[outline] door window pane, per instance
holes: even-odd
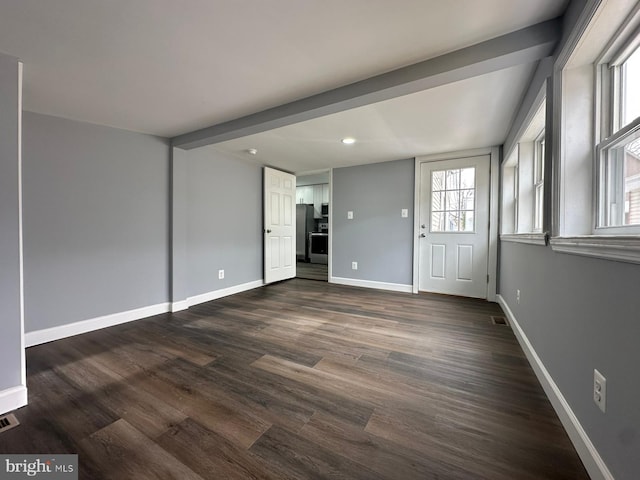
[[[432,172],[432,191],[440,191],[445,190],[444,185],[444,171],[438,171],[436,172]]]
[[[460,201],[459,203],[460,191],[456,190],[453,191],[446,191],[446,211],[458,211],[460,208]]]
[[[461,211],[456,211],[454,212],[447,212],[446,223],[445,227],[447,232],[456,232],[460,230],[460,217]]]
[[[475,168],[466,168],[461,170],[461,187],[459,188],[466,189],[471,189],[475,188]]]
[[[462,226],[461,230],[467,232],[472,232],[474,229],[474,211],[464,211],[463,213],[462,222]]]
[[[445,210],[444,199],[444,192],[440,191],[436,191],[438,192],[432,192],[432,211],[443,211]]]
[[[474,201],[474,194],[475,190],[472,189],[460,190],[461,204],[461,210],[474,210],[475,206]]]
[[[444,217],[445,213],[443,212],[433,212],[431,215],[431,231],[434,232],[440,232],[444,231]]]
[[[476,229],[474,224],[475,214],[475,167],[459,169],[452,169],[432,172],[431,221],[431,232],[472,232]]]
[[[454,169],[452,170],[446,170],[445,172],[446,182],[446,186],[447,190],[459,189],[460,177],[460,169]]]

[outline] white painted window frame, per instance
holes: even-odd
[[[545,184],[544,165],[545,161],[544,157],[545,133],[545,129],[543,129],[534,142],[534,171],[533,194],[533,233],[542,233],[544,228],[544,190]]]
[[[516,166],[517,162],[517,145],[511,156],[503,161],[501,166],[500,185],[501,190],[500,219],[500,229],[501,237],[504,235],[511,235],[516,230],[517,222],[517,170]]]
[[[596,148],[596,190],[597,202],[594,234],[599,235],[613,235],[617,234],[626,235],[640,235],[640,225],[627,225],[613,226],[608,224],[611,213],[611,190],[613,190],[613,196],[617,197],[617,204],[624,207],[624,189],[622,176],[614,180],[620,182],[612,189],[608,188],[610,184],[605,171],[610,160],[610,154],[613,149],[625,145],[630,137],[637,137],[640,130],[640,117],[630,124],[619,130],[610,137],[602,141]]]
[[[543,83],[518,133],[516,141],[505,157],[507,159],[502,165],[504,175],[504,168],[514,168],[513,195],[502,188],[503,196],[512,195],[508,198],[503,198],[501,204],[503,208],[502,215],[500,240],[506,242],[522,243],[537,245],[546,245],[548,241],[548,236],[545,226],[546,220],[544,215],[547,195],[543,195],[542,222],[542,227],[536,231],[535,227],[536,209],[535,195],[536,185],[536,160],[538,141],[545,136],[547,129],[543,127],[541,132],[537,131],[534,139],[530,133],[535,124],[541,109],[545,104],[544,117],[544,124],[546,124],[546,104],[547,82]],[[505,201],[513,201],[513,212],[504,210]],[[543,186],[549,170],[545,168],[540,172]],[[528,200],[523,199],[523,192],[528,196]],[[513,216],[513,226],[511,226],[511,216]],[[515,162],[512,160],[515,154]]]
[[[630,14],[621,12],[619,6],[615,12],[606,1],[591,0],[582,12],[577,28],[573,30],[554,64],[553,91],[553,138],[557,140],[553,143],[553,185],[552,236],[549,243],[554,251],[632,263],[640,263],[640,235],[627,227],[602,229],[598,227],[598,166],[596,145],[604,141],[608,133],[613,131],[614,125],[607,95],[602,95],[611,87],[609,77],[601,75],[602,64],[609,61],[606,55],[619,50],[621,44],[625,42],[640,24],[640,3],[633,6]],[[607,45],[600,43],[601,54],[595,57],[591,65],[572,64],[578,47],[583,49],[576,58],[585,57],[584,47],[593,48],[594,41],[585,39],[598,29],[593,26],[604,18],[614,18],[617,14],[621,26],[612,31],[600,34],[600,38],[605,37],[611,39]],[[591,147],[580,139],[572,141],[568,136],[573,128],[574,135],[579,128],[571,124],[580,115],[591,117],[591,124],[581,130],[592,139]],[[578,187],[568,184],[577,177],[582,177]],[[581,86],[580,96],[576,94],[571,98],[576,85]],[[583,95],[588,87],[593,93],[590,99]]]
[[[640,225],[618,226],[609,225],[611,195],[605,170],[611,158],[610,153],[614,148],[625,144],[630,137],[636,136],[640,128],[640,117],[626,125],[623,124],[622,97],[622,91],[625,87],[621,73],[621,67],[633,52],[640,47],[640,19],[631,16],[604,50],[597,62],[596,71],[596,100],[601,105],[598,114],[600,118],[596,118],[596,122],[600,125],[597,142],[595,157],[595,177],[596,207],[594,223],[594,235],[640,235]],[[623,205],[623,196],[620,191],[621,185],[616,185],[614,189],[615,196],[620,198],[618,204]],[[640,17],[640,12],[636,15]]]

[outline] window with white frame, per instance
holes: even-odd
[[[636,263],[640,263],[640,5],[637,0],[589,1],[558,56],[554,68],[554,111],[553,166],[554,178],[551,247],[557,251]]]
[[[599,65],[602,106],[600,122],[602,126],[601,136],[603,140],[597,145],[596,156],[597,200],[596,229],[606,233],[640,233],[640,35],[637,30],[612,54],[610,60]],[[604,52],[607,57],[609,52]]]
[[[502,171],[502,211],[501,234],[505,240],[523,241],[521,237],[526,237],[530,240],[537,234],[543,239],[544,220],[543,216],[544,208],[544,186],[545,128],[546,102],[544,98],[537,104],[532,117],[523,130],[503,164]]]
[[[533,232],[542,232],[543,228],[544,194],[544,168],[545,146],[545,133],[544,129],[538,136],[535,141],[534,150],[534,224]]]
[[[514,151],[510,156],[503,164],[501,177],[502,185],[501,222],[501,234],[510,234],[515,233],[517,224],[518,210],[517,211],[518,199],[518,163],[517,144]]]

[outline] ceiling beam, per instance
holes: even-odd
[[[298,100],[229,121],[177,136],[171,139],[173,146],[185,149],[192,149],[254,134],[398,97],[518,65],[535,62],[551,54],[561,32],[560,19],[553,19],[501,36],[430,59]]]

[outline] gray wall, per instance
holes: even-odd
[[[30,332],[169,301],[169,147],[166,139],[32,113],[24,112],[24,239],[25,265],[25,331]]]
[[[631,264],[588,258],[553,252],[551,248],[502,242],[500,291],[541,359],[616,479],[636,479],[640,471],[640,415],[640,375],[637,370],[640,363],[640,296],[637,291],[640,284],[640,266]],[[603,415],[592,400],[593,368],[598,369],[607,379],[607,412]],[[515,301],[516,289],[521,289],[520,305]]]
[[[188,170],[187,271],[188,296],[193,296],[263,279],[262,167],[222,155],[211,146],[188,151]],[[225,269],[225,278],[219,281],[217,272],[221,269]]]
[[[21,349],[20,286],[19,187],[18,138],[18,60],[0,53],[0,326],[2,330],[0,337],[0,391],[21,385],[21,361],[23,353]]]
[[[332,276],[338,277],[408,285],[412,285],[413,249],[413,217],[415,168],[413,159],[334,169],[333,172],[333,211]],[[409,210],[408,218],[401,218],[401,211],[404,207]],[[358,261],[358,271],[350,269],[352,261]],[[354,220],[347,220],[347,211],[354,211]]]

